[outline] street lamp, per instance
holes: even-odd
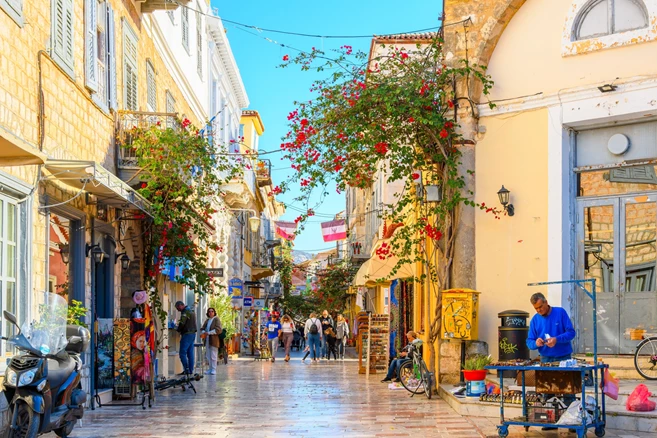
[[[251,232],[255,233],[259,230],[260,226],[260,219],[258,214],[255,210],[251,209],[231,208],[230,207],[229,211],[246,211],[250,212],[254,215],[248,219],[249,223],[249,228]]]
[[[499,200],[508,216],[514,216],[514,206],[509,203],[510,197],[510,191],[503,186],[502,186],[500,190],[497,192]]]
[[[62,262],[66,265],[69,263],[70,259],[70,245],[68,244],[60,244],[60,255],[62,259]]]
[[[90,251],[92,255],[95,263],[98,264],[102,263],[104,259],[107,254],[101,249],[99,244],[89,245],[91,244],[86,244],[86,247],[85,252],[87,257],[89,257],[89,255]]]
[[[115,255],[115,264],[119,259],[121,262],[122,270],[127,270],[129,267],[131,261],[128,255],[124,252],[125,253],[120,253]]]

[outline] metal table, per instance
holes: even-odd
[[[500,408],[500,423],[497,427],[499,437],[508,437],[508,425],[524,426],[526,431],[532,426],[564,428],[576,430],[578,438],[585,438],[588,428],[594,428],[596,436],[601,437],[605,435],[606,415],[604,391],[598,386],[600,381],[602,387],[604,387],[604,369],[608,368],[607,364],[600,364],[575,367],[525,366],[486,366],[487,370],[514,371],[520,371],[522,378],[522,417],[509,420],[505,420],[504,409],[504,373],[500,373],[500,393],[501,397]],[[585,406],[586,395],[585,378],[586,373],[590,371],[593,375],[596,407],[593,416],[593,422],[587,423],[586,415],[582,415],[582,423],[578,425],[560,425],[552,423],[529,421],[528,414],[528,407],[526,396],[525,371],[573,372],[580,372],[582,387],[582,405]]]

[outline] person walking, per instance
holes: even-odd
[[[337,317],[336,327],[335,328],[337,343],[337,347],[338,353],[340,360],[344,360],[344,355],[346,344],[349,334],[349,328],[347,323],[343,315],[339,314]]]
[[[281,332],[283,342],[285,350],[285,360],[287,363],[290,359],[290,352],[294,338],[295,326],[290,316],[284,315],[281,320],[282,325]]]
[[[206,357],[209,364],[209,370],[204,374],[215,375],[218,357],[218,351],[221,343],[219,336],[223,330],[220,319],[218,317],[214,308],[210,307],[206,313],[207,320],[203,323],[201,331],[201,338],[204,342],[206,349]]]
[[[273,312],[271,319],[267,325],[267,341],[269,349],[271,353],[271,362],[275,362],[275,356],[278,348],[279,342],[279,335],[282,328],[281,324],[277,319],[278,315]]]
[[[194,343],[196,336],[197,329],[195,312],[182,301],[176,301],[175,307],[181,314],[177,329],[181,336],[179,348],[180,359],[183,367],[183,371],[181,374],[189,375],[193,373],[195,363],[194,362]]]
[[[320,321],[322,325],[322,332],[324,332],[330,327],[334,327],[334,320],[329,314],[327,310],[323,310],[321,318],[320,316]],[[327,353],[328,350],[326,341],[326,337],[324,337],[321,347],[322,354],[322,358],[327,358],[328,354]]]
[[[320,343],[322,339],[322,325],[320,321],[316,316],[316,313],[312,312],[310,316],[305,325],[305,334],[306,340],[310,348],[310,352],[312,352],[312,362],[316,363],[320,355]]]
[[[337,359],[336,344],[337,341],[335,332],[333,327],[329,326],[324,333],[325,335],[325,339],[327,347],[327,360],[330,360],[331,354],[332,353],[335,361]]]

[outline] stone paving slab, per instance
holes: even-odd
[[[195,384],[198,394],[177,388],[159,392],[152,409],[143,410],[139,407],[105,407],[85,412],[83,423],[75,428],[71,438],[154,437],[170,438],[217,437],[303,437],[314,438],[337,437],[447,437],[480,438],[497,436],[494,418],[466,417],[460,416],[444,401],[438,398],[428,400],[422,393],[411,398],[408,392],[388,389],[386,384],[380,383],[382,375],[372,375],[368,378],[357,373],[357,360],[321,362],[317,364],[301,363],[300,353],[294,352],[292,361],[285,363],[280,356],[275,363],[254,361],[247,358],[233,360],[227,365],[219,365],[217,376],[208,376]],[[520,428],[511,427],[509,437],[536,437],[559,438],[577,436],[566,431],[544,432],[534,428],[527,432]],[[607,438],[647,438],[655,435],[607,430]],[[47,438],[55,438],[55,434],[47,434]]]

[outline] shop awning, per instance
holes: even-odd
[[[399,261],[398,257],[392,256],[382,261],[377,255],[363,263],[357,272],[353,282],[353,286],[372,286],[381,281],[391,281],[395,279],[407,278],[415,276],[415,269],[413,264],[406,263],[399,267],[395,274],[391,275],[393,269]]]
[[[252,268],[251,271],[251,276],[252,280],[258,280],[274,275],[274,271],[270,268],[266,267],[267,268]]]
[[[99,164],[92,161],[64,160],[47,160],[44,167],[51,173],[54,178],[74,188],[81,189],[98,197],[102,203],[119,207],[129,206],[150,213],[151,204],[127,184]]]
[[[25,141],[19,137],[7,131],[0,127],[0,166],[10,166],[33,165],[43,164],[47,157],[43,152],[39,151],[37,147]]]

